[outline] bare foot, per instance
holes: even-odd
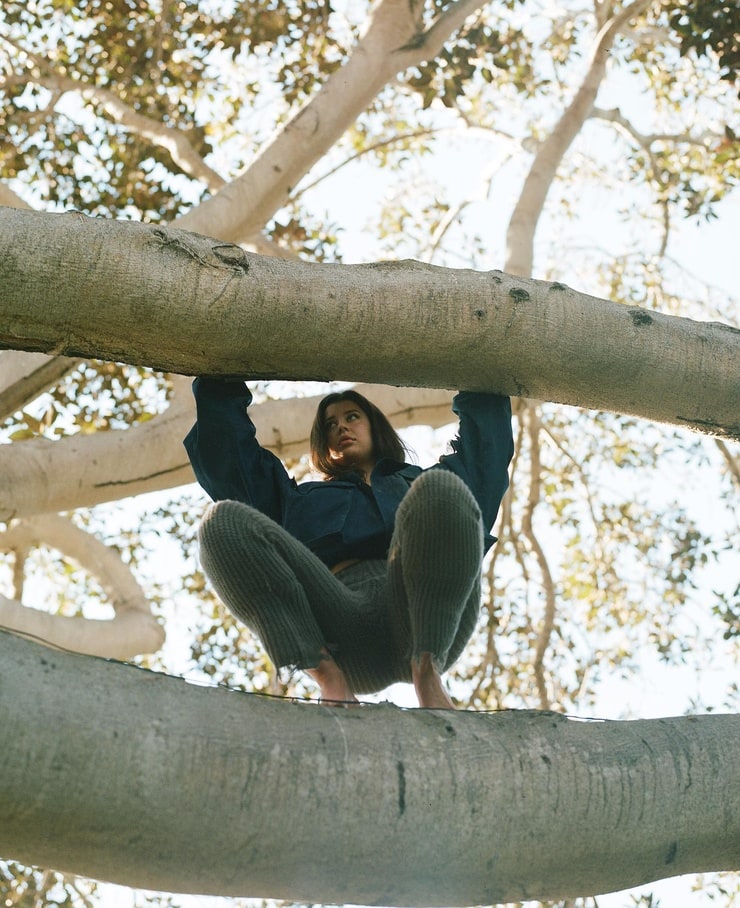
[[[430,653],[422,653],[418,661],[412,660],[411,665],[413,681],[420,708],[456,709],[444,686],[440,675],[434,666]]]
[[[322,701],[330,701],[338,704],[355,703],[359,702],[351,689],[343,672],[328,651],[322,649],[322,659],[315,668],[307,670],[307,674],[315,680],[320,688]]]

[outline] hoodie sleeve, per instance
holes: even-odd
[[[283,513],[285,501],[295,486],[279,458],[260,446],[256,438],[256,430],[247,410],[252,401],[252,394],[243,382],[201,378],[195,378],[193,385],[197,416],[195,424],[183,441],[198,482],[213,500],[233,499],[249,504],[279,523]]]
[[[440,457],[440,465],[456,473],[467,484],[480,506],[485,530],[487,534],[494,524],[501,502],[509,484],[508,468],[514,449],[511,419],[511,406],[509,397],[494,394],[462,391],[453,398],[452,408],[460,422],[458,436],[452,441],[452,453]],[[493,541],[489,536],[487,542]]]

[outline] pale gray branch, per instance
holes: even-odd
[[[726,463],[735,484],[740,487],[740,459],[731,452],[728,445],[721,439],[717,438],[715,442],[722,456]]]
[[[153,617],[146,596],[129,568],[115,550],[61,516],[49,514],[33,519],[13,522],[8,529],[0,534],[0,550],[18,552],[18,563],[22,564],[31,548],[43,544],[59,551],[75,561],[85,570],[98,579],[115,611],[115,617],[110,620],[89,619],[48,613],[0,596],[0,627],[20,634],[29,635],[50,645],[81,653],[117,658],[125,658],[156,651],[164,642],[164,631]]]
[[[594,41],[587,71],[572,100],[537,151],[510,220],[507,232],[507,253],[505,267],[507,272],[522,276],[531,276],[533,265],[533,238],[546,198],[560,163],[591,112],[606,71],[609,50],[623,24],[646,7],[650,0],[637,0],[605,22]]]
[[[75,93],[91,104],[100,107],[111,119],[130,131],[168,152],[176,164],[188,175],[203,182],[211,192],[215,192],[225,185],[225,180],[204,162],[182,130],[164,125],[161,121],[142,115],[120,99],[113,91],[78,79],[72,79],[57,71],[49,61],[4,36],[0,37],[28,59],[28,67],[34,80],[59,97],[65,93]]]
[[[287,702],[221,689],[208,689],[125,665],[57,652],[0,633],[0,722],[4,741],[0,753],[0,853],[8,859],[147,889],[330,904],[457,906],[585,896],[685,873],[738,868],[740,857],[740,716],[718,715],[627,722],[575,720],[549,712],[480,713],[459,711],[404,710],[385,704],[346,709]],[[67,729],[50,746],[49,727]]]
[[[482,2],[478,0],[454,3],[440,16],[427,33],[420,34],[420,21],[418,9],[406,0],[380,0],[372,8],[367,27],[343,67],[330,75],[315,95],[263,146],[254,162],[231,183],[179,219],[178,226],[225,240],[239,242],[259,231],[288,199],[299,182],[335,143],[395,74],[436,54],[444,42]]]
[[[738,415],[740,331],[720,323],[695,321],[592,297],[559,284],[517,278],[503,273],[442,268],[411,261],[361,265],[311,264],[252,255],[240,248],[171,228],[0,208],[0,274],[2,282],[0,347],[123,361],[175,373],[351,381],[489,391],[629,414],[728,437],[739,436]]]
[[[541,708],[548,709],[551,705],[545,675],[545,655],[549,646],[554,627],[556,611],[555,585],[546,555],[534,528],[534,513],[542,497],[541,492],[540,432],[541,424],[537,406],[532,404],[527,408],[526,421],[530,455],[530,471],[528,493],[522,519],[522,530],[534,554],[541,578],[542,588],[545,598],[545,609],[538,633],[533,660],[533,667]]]
[[[26,353],[8,350],[0,352],[0,420],[6,419],[43,393],[53,387],[79,364],[79,359],[61,356],[57,357],[50,357],[40,353]]]

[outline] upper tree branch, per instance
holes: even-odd
[[[636,415],[730,437],[740,434],[737,408],[739,331],[726,325],[674,317],[581,294],[561,284],[515,278],[503,273],[448,269],[412,262],[359,265],[306,264],[252,255],[237,247],[184,231],[118,221],[0,209],[0,325],[0,347],[110,359],[176,373],[349,380],[492,391]],[[331,357],[326,356],[327,336],[332,338]]]
[[[256,159],[240,176],[178,220],[179,227],[237,243],[259,231],[289,198],[297,184],[340,138],[351,124],[364,112],[383,87],[398,73],[435,55],[447,39],[484,0],[463,0],[451,4],[425,32],[418,11],[406,0],[380,0],[372,11],[367,29],[358,41],[345,65],[328,77],[317,93],[264,145]]]
[[[607,19],[595,40],[587,72],[573,99],[536,153],[510,220],[507,236],[507,254],[505,271],[522,276],[528,276],[532,273],[534,234],[550,188],[565,154],[591,112],[599,89],[606,72],[609,50],[624,24],[644,10],[651,0],[635,0],[617,15]]]
[[[27,67],[33,80],[55,94],[74,93],[103,112],[127,130],[169,153],[175,163],[184,173],[203,182],[211,192],[217,192],[225,183],[224,179],[205,163],[182,130],[164,125],[161,121],[139,113],[123,101],[111,90],[77,79],[73,79],[56,70],[48,61],[5,37],[1,36],[4,41],[27,58]]]

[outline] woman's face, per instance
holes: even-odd
[[[350,468],[369,475],[374,465],[373,444],[370,421],[365,413],[354,401],[344,400],[328,405],[324,415],[324,423],[330,459],[343,468]]]

